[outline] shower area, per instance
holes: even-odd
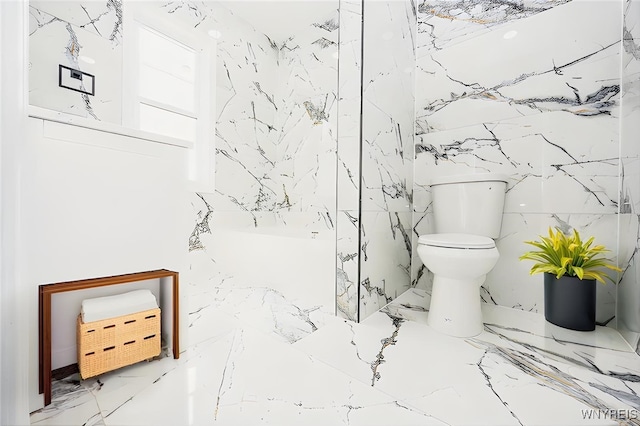
[[[189,241],[189,282],[195,286],[191,311],[214,304],[243,317],[256,315],[276,324],[283,338],[293,343],[336,315],[356,321],[377,310],[410,287],[411,241],[411,186],[413,147],[413,80],[415,12],[412,2],[371,2],[363,6],[361,1],[325,1],[319,2],[207,2],[207,12],[181,5],[166,9],[174,17],[179,16],[195,28],[213,28],[216,32],[216,68],[215,181],[214,190],[192,193],[192,209],[196,222]],[[362,34],[369,26],[372,30],[363,51]],[[362,27],[363,9],[373,17]],[[373,65],[362,67],[363,52]]]

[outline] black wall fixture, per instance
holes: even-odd
[[[59,86],[64,88],[94,96],[95,94],[95,76],[91,74],[78,70],[63,65],[59,65]]]

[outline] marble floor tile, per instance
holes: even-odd
[[[96,383],[81,383],[76,374],[62,380],[57,380],[52,383],[52,392],[53,396],[51,404],[31,414],[30,420],[32,425],[61,425],[65,426],[70,425],[104,425],[105,423],[96,400],[91,392],[92,388],[96,386]]]
[[[190,286],[189,307],[189,317],[191,333],[196,341],[206,337],[209,312],[222,311],[243,323],[275,336],[284,342],[293,343],[307,336],[335,318],[334,308],[321,305],[311,305],[282,290],[278,290],[259,282],[249,281],[221,272],[206,281],[202,281]],[[198,332],[201,324],[205,324],[203,333]]]
[[[202,328],[207,330],[197,330],[196,335],[199,339],[190,340],[191,344],[182,352],[178,360],[174,360],[165,347],[162,355],[152,362],[143,362],[128,366],[81,381],[77,373],[61,380],[53,380],[52,385],[52,404],[31,414],[31,424],[46,425],[72,425],[77,424],[104,425],[104,419],[121,406],[131,400],[146,388],[158,382],[171,371],[199,356],[203,348],[237,329],[239,322],[230,316],[219,311],[213,311],[206,318],[209,322],[207,326]],[[190,338],[193,333],[190,328]]]
[[[483,349],[472,345],[462,339],[448,339],[431,329],[420,324],[391,317],[379,312],[368,318],[363,327],[353,327],[349,324],[344,324],[348,329],[340,332],[326,328],[314,335],[296,344],[297,347],[339,369],[346,374],[354,375],[358,379],[374,388],[395,396],[422,411],[428,412],[450,424],[510,424],[513,419],[500,400],[486,390],[487,381],[478,371],[477,362],[482,358]],[[318,344],[317,338],[331,336],[333,348],[328,351],[326,345]],[[316,352],[315,345],[322,347]],[[338,341],[336,334],[343,338]]]
[[[197,356],[170,372],[104,417],[107,425],[195,425],[202,424],[245,425],[263,424],[284,425],[335,425],[339,424],[362,425],[384,425],[393,420],[406,425],[444,424],[436,418],[409,406],[338,371],[284,343],[251,328],[237,330],[203,348]]]
[[[541,315],[489,305],[484,306],[485,331],[474,338],[461,339],[440,334],[426,325],[427,308],[424,304],[426,294],[414,288],[360,324],[345,322],[328,326],[293,346],[366,383],[450,424],[514,424],[535,425],[558,424],[613,424],[610,410],[617,410],[615,416],[637,417],[626,421],[637,424],[640,388],[640,359],[615,330],[603,327],[588,333],[565,330],[547,323]],[[601,417],[596,421],[583,418],[591,415]]]
[[[296,314],[285,320],[292,305],[278,311],[278,299],[266,289],[218,285],[213,288],[195,289],[190,298],[189,346],[177,361],[168,356],[152,362],[144,362],[80,382],[76,375],[55,383],[53,405],[32,414],[31,421],[35,425],[295,425],[579,425],[640,424],[640,358],[613,328],[599,327],[593,332],[574,332],[548,324],[541,315],[490,305],[482,306],[486,329],[477,337],[461,339],[443,335],[428,327],[428,294],[414,288],[359,324],[334,317],[326,319],[321,326],[292,333],[296,326],[306,323]]]

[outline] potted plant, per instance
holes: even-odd
[[[549,226],[548,237],[540,236],[540,241],[524,241],[539,250],[530,251],[520,256],[519,260],[531,260],[536,262],[530,270],[530,274],[544,273],[544,301],[545,319],[556,325],[574,330],[585,331],[595,330],[596,290],[596,281],[606,284],[605,279],[614,282],[603,268],[618,272],[622,272],[610,259],[603,257],[603,253],[610,251],[601,245],[593,245],[594,236],[583,242],[577,230],[573,230],[573,235],[566,235],[558,228],[555,233]]]

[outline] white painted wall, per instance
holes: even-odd
[[[30,344],[30,411],[42,407],[42,397],[38,395],[38,327],[38,285],[73,280],[115,275],[163,268],[183,272],[190,229],[186,213],[186,148],[34,118],[28,118],[22,212],[23,230],[21,238],[25,245],[26,267],[23,273],[23,280],[29,288]],[[75,320],[79,311],[79,303],[84,298],[127,291],[136,287],[124,285],[84,291],[82,297],[71,293],[54,295],[53,302],[52,362],[54,369],[75,362]],[[158,292],[157,282],[145,282],[163,301],[163,319],[169,318],[168,299]],[[181,310],[182,348],[186,347],[186,309]],[[183,289],[181,300],[187,295]]]
[[[28,314],[26,309],[27,291],[20,283],[20,264],[21,260],[19,232],[20,218],[20,170],[26,106],[26,71],[23,65],[26,61],[26,30],[27,12],[26,3],[20,1],[2,0],[0,4],[0,117],[0,349],[0,425],[29,425],[28,408],[28,367],[26,354],[29,353],[28,328]]]

